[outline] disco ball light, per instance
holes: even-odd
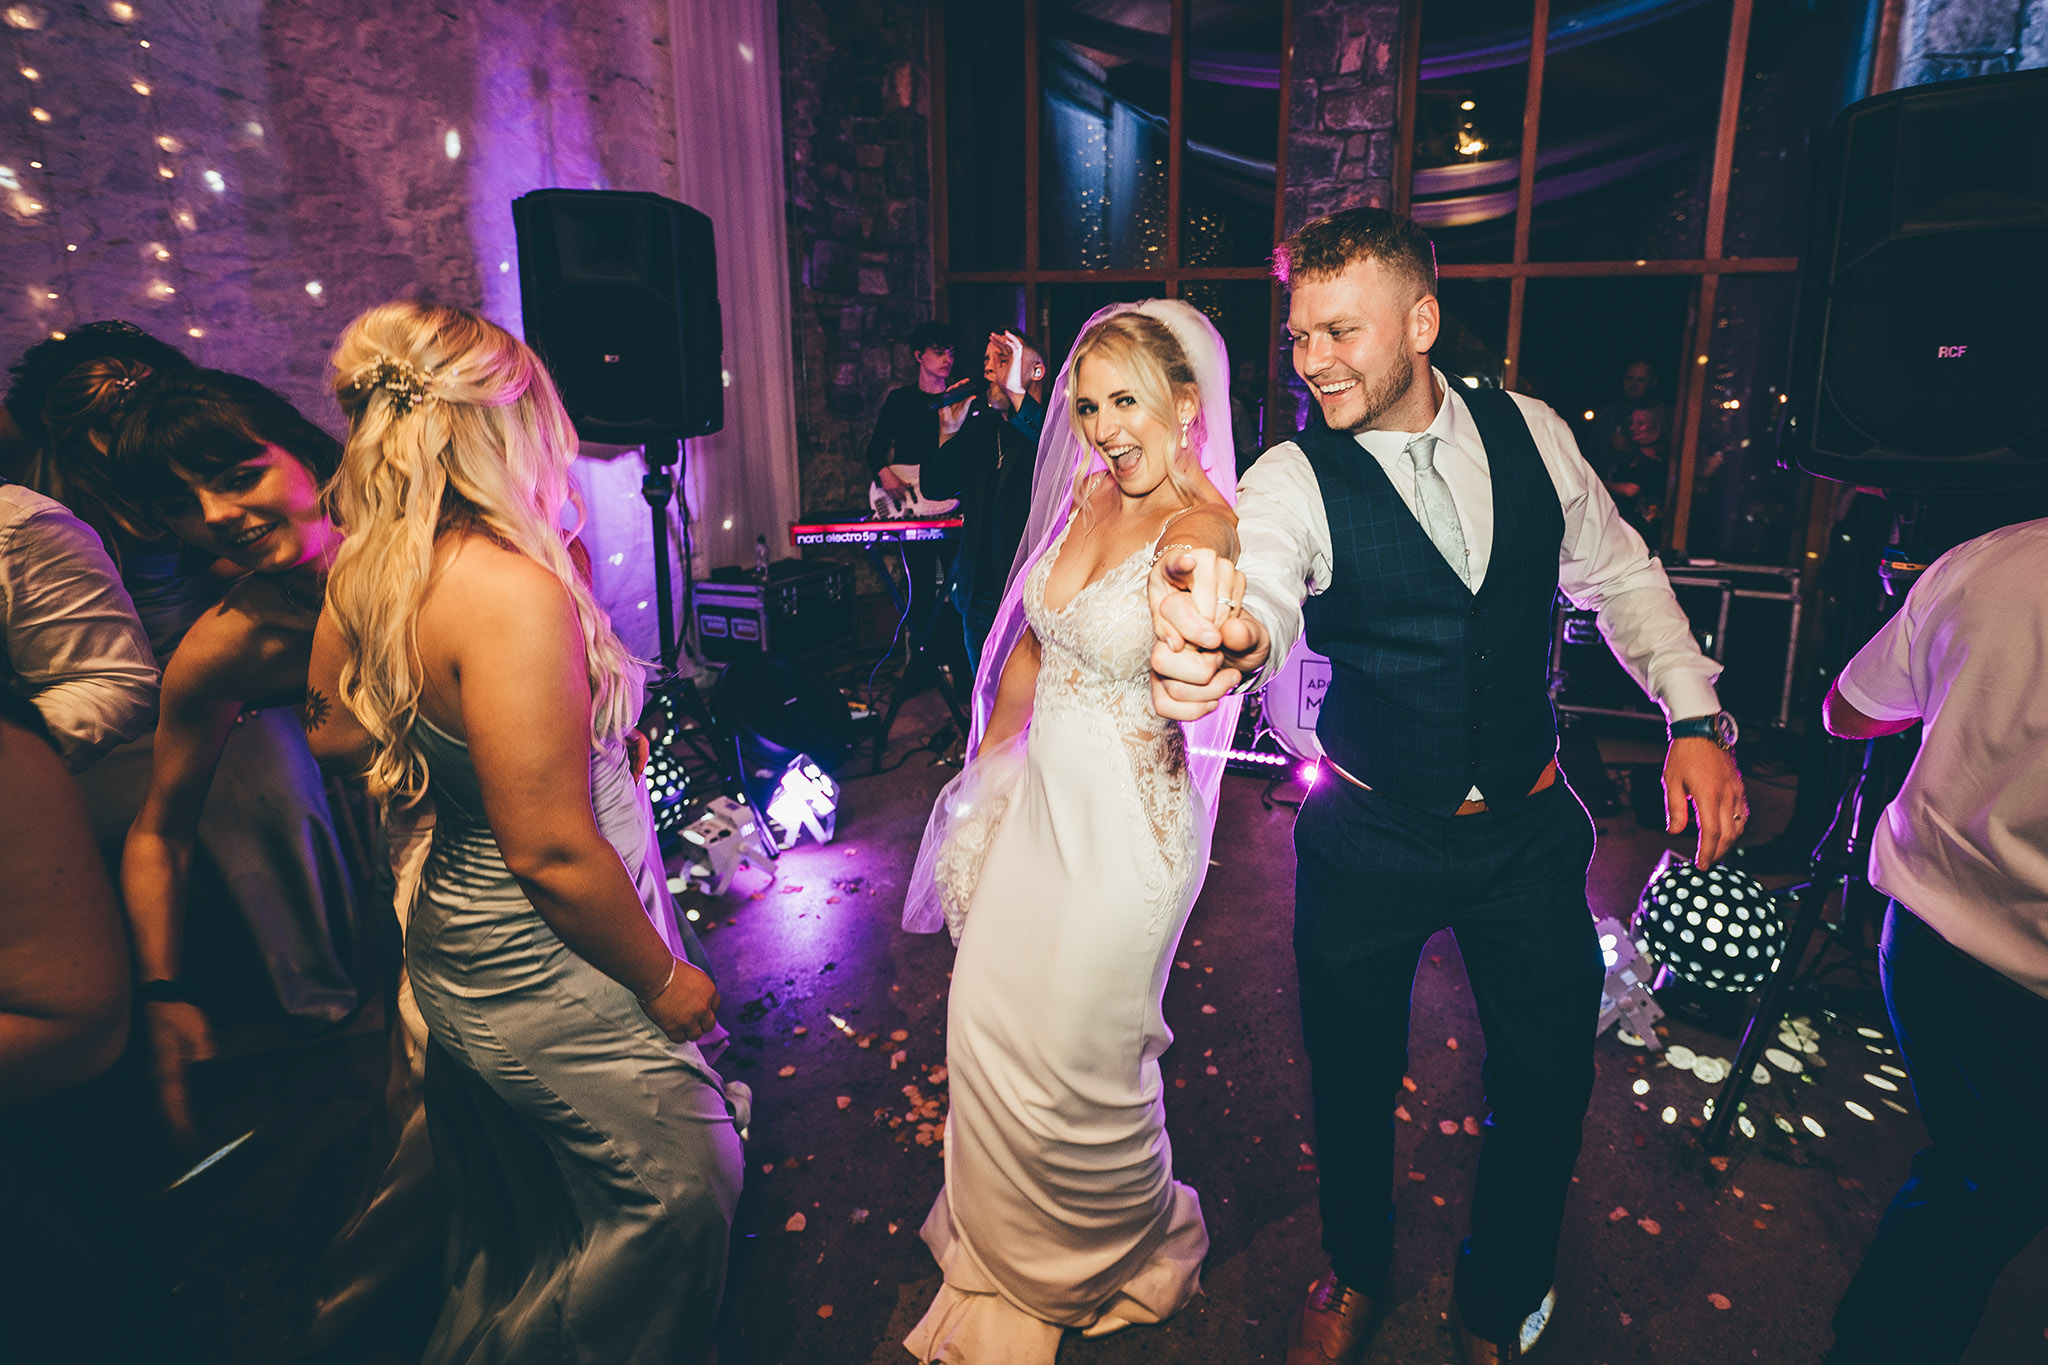
[[[1743,994],[1761,987],[1778,967],[1779,955],[1789,927],[1787,918],[1768,889],[1748,874],[1723,866],[1702,869],[1674,853],[1666,853],[1644,890],[1634,920],[1634,937],[1657,962],[1690,985]]]

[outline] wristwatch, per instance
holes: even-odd
[[[1667,730],[1669,739],[1695,737],[1708,739],[1724,750],[1732,750],[1738,741],[1739,731],[1735,718],[1725,710],[1713,714],[1676,720],[1669,723]]]

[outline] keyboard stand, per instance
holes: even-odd
[[[883,720],[874,737],[870,772],[879,772],[892,730],[904,702],[932,686],[937,686],[963,738],[971,733],[971,720],[945,670],[940,666],[929,646],[938,622],[958,619],[948,616],[945,609],[952,599],[958,567],[957,555],[931,608],[913,630],[904,672],[893,691]],[[914,609],[917,585],[913,582],[907,586]]]

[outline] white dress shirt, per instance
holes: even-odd
[[[0,482],[0,682],[34,705],[73,772],[80,771],[111,748],[148,731],[157,713],[160,673],[135,607],[97,533],[57,502],[20,485]]]
[[[1603,483],[1581,455],[1566,423],[1544,403],[1514,394],[1563,508],[1565,531],[1559,554],[1559,587],[1578,608],[1595,610],[1599,628],[1620,663],[1670,719],[1713,714],[1720,709],[1714,685],[1722,667],[1701,652],[1660,563],[1650,556],[1641,535],[1623,521]],[[1273,645],[1263,675],[1282,665],[1303,633],[1302,601],[1329,588],[1333,566],[1331,534],[1317,476],[1305,453],[1293,442],[1284,442],[1265,453],[1241,479],[1237,508],[1241,570],[1248,580],[1243,608],[1267,631]],[[1457,388],[1438,370],[1431,373],[1444,398],[1426,432],[1438,438],[1434,463],[1451,492],[1468,549],[1473,592],[1483,585],[1490,562],[1495,515],[1488,458],[1475,421]],[[1368,431],[1353,438],[1380,465],[1412,514],[1415,510],[1415,470],[1403,452],[1418,433]]]
[[[1883,722],[1924,718],[1921,748],[1906,779],[1877,828],[1870,859],[1871,883],[1909,908],[1953,946],[2041,996],[2048,997],[2048,692],[2040,685],[2048,670],[2048,519],[1999,529],[1951,550],[1924,573],[1901,608],[1842,671],[1835,686],[1856,710]]]

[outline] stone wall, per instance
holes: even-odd
[[[1392,206],[1396,127],[1399,109],[1401,17],[1399,4],[1360,4],[1353,0],[1298,0],[1294,22],[1294,50],[1287,149],[1286,222],[1289,233],[1320,214],[1362,205]]]
[[[1363,205],[1392,207],[1401,61],[1401,9],[1399,4],[1361,4],[1354,0],[1296,0],[1286,153],[1285,222],[1289,233],[1322,214]],[[1294,372],[1289,350],[1276,339],[1271,373],[1278,377],[1278,422],[1269,424],[1268,441],[1307,424],[1310,397]]]
[[[923,0],[783,0],[780,32],[795,346],[798,441],[804,507],[808,514],[865,507],[869,477],[862,456],[885,393],[912,377],[906,334],[932,313],[931,192],[926,30]]]
[[[200,362],[246,373],[281,389],[327,426],[340,420],[326,392],[325,361],[337,332],[361,308],[408,294],[479,308],[517,330],[519,310],[510,199],[540,186],[674,191],[675,133],[665,6],[658,0],[473,0],[437,7],[392,0],[192,0],[184,4],[58,4],[44,0],[8,7],[0,34],[8,79],[0,83],[0,298],[0,349],[10,357],[50,332],[96,318],[124,317],[186,347]]]
[[[2048,66],[2048,0],[1908,0],[1900,34],[1900,55],[1897,82],[1902,86]]]

